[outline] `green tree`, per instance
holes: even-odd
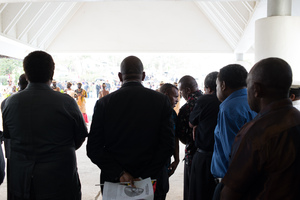
[[[10,75],[12,79],[14,79],[15,83],[17,81],[20,74],[23,73],[22,62],[23,61],[15,59],[9,58],[0,58],[0,81],[3,85],[7,85],[7,79]]]

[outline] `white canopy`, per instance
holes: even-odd
[[[204,0],[193,1],[189,0],[121,0],[117,1],[111,0],[94,1],[82,0],[67,0],[63,2],[56,0],[0,0],[0,54],[15,57],[22,57],[34,49],[40,49],[52,53],[80,53],[137,52],[178,52],[209,53],[213,52],[220,53],[242,53],[253,52],[254,46],[254,21],[267,16],[267,0],[242,1]],[[300,1],[294,0],[293,5],[292,15],[300,16]]]

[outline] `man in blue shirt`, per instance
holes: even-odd
[[[250,109],[247,99],[246,80],[248,73],[244,67],[240,65],[236,64],[232,64],[224,67],[220,69],[216,83],[217,83],[217,95],[218,99],[222,102],[220,105],[217,122],[217,125],[214,132],[215,136],[215,140],[214,149],[211,166],[211,171],[215,178],[223,178],[226,173],[228,168],[232,144],[236,135],[242,126],[246,123],[252,120],[256,115],[256,113]],[[218,187],[215,189],[218,190]]]

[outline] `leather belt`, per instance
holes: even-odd
[[[197,152],[207,154],[212,154],[213,152],[203,150],[199,148],[197,148]]]

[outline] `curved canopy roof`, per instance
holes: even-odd
[[[54,0],[13,0],[7,1],[0,0],[0,54],[15,57],[22,57],[32,50],[39,49],[52,53],[85,53],[130,52],[191,52],[200,53],[204,52],[229,53],[242,53],[253,52],[254,44],[254,24],[256,20],[267,16],[267,0],[246,1],[202,0],[151,0],[121,0],[117,1],[111,0],[94,1],[82,0],[66,0],[62,1]],[[293,6],[292,15],[300,15],[300,1],[293,0]]]

